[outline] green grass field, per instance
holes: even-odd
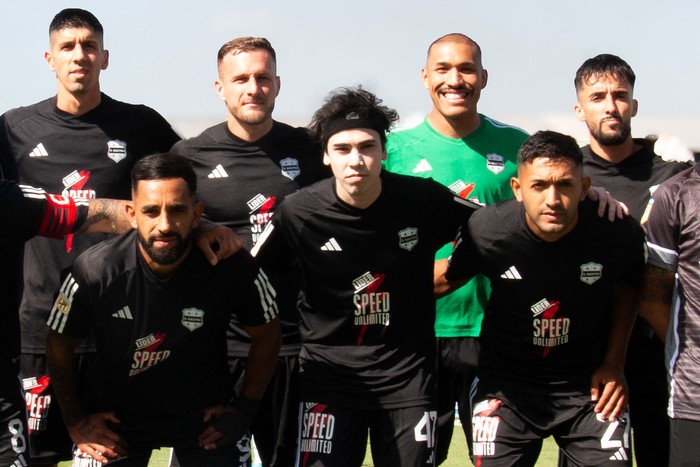
[[[447,461],[442,464],[442,467],[467,467],[472,465],[467,456],[467,448],[460,427],[456,426]],[[555,467],[557,464],[557,448],[555,443],[551,437],[545,440],[540,457],[537,463],[537,467]],[[169,458],[169,449],[165,448],[153,453],[149,467],[167,467]],[[374,467],[367,447],[367,457],[363,463],[363,467]],[[71,467],[71,462],[64,462],[59,464],[59,467]]]

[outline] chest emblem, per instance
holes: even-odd
[[[182,310],[182,317],[181,324],[192,332],[199,328],[203,326],[203,321],[204,311],[196,308],[186,308]]]
[[[418,229],[414,227],[408,227],[398,232],[399,240],[399,246],[404,249],[410,251],[413,249],[418,242],[418,237],[417,233]]]
[[[126,158],[127,154],[126,149],[127,143],[121,140],[112,140],[107,143],[108,148],[107,155],[110,159],[117,163]]]
[[[280,165],[282,174],[293,181],[301,172],[298,161],[299,160],[289,157],[284,159],[280,160]]]
[[[602,272],[603,266],[598,263],[589,262],[580,266],[581,271],[580,280],[586,284],[591,285],[597,281],[602,277]]]
[[[505,167],[505,162],[504,157],[498,154],[492,153],[487,155],[487,169],[491,171],[492,173],[497,174],[502,173]]]

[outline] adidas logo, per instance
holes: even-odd
[[[29,154],[29,157],[45,157],[49,155],[44,146],[43,143],[39,143]]]
[[[123,307],[123,308],[112,314],[112,317],[130,320],[133,320],[133,317],[128,306]]]
[[[624,447],[620,447],[609,459],[611,460],[626,461],[628,460],[628,457],[626,451]]]
[[[330,238],[321,248],[322,251],[342,251],[342,249],[338,243],[335,238]]]
[[[218,164],[215,168],[208,176],[208,178],[225,178],[229,177],[229,176],[221,164]]]
[[[419,162],[416,167],[411,171],[414,173],[418,173],[430,171],[432,170],[432,168],[428,161],[424,158],[419,161]]]
[[[508,270],[503,273],[500,277],[504,279],[516,280],[520,280],[523,278],[522,277],[515,267],[516,266],[511,266]]]

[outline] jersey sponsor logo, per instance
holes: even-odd
[[[127,153],[126,149],[127,147],[127,143],[121,140],[112,140],[107,142],[107,156],[111,159],[116,163],[118,163],[127,157]]]
[[[191,331],[195,331],[197,329],[202,327],[204,323],[204,311],[200,309],[194,308],[186,308],[182,310],[182,318],[181,323],[183,326]]]
[[[274,212],[273,210],[276,200],[276,196],[266,196],[262,194],[258,194],[246,203],[250,211],[250,215],[251,235],[253,244],[256,244],[271,219]]]
[[[128,306],[126,306],[114,312],[111,316],[116,318],[129,320],[133,320],[133,317],[130,310]]]
[[[603,266],[599,263],[589,262],[580,266],[581,273],[580,278],[581,281],[589,285],[591,285],[600,279],[602,275]]]
[[[44,143],[40,143],[28,154],[30,158],[31,157],[46,157],[49,155],[43,144]]]
[[[385,274],[372,274],[369,271],[353,281],[353,286],[355,290],[353,297],[353,303],[355,307],[354,318],[354,325],[361,327],[357,340],[358,346],[363,342],[368,326],[373,325],[377,325],[388,326],[390,321],[390,305],[391,301],[389,292],[379,290],[385,279]]]
[[[320,249],[323,251],[339,252],[343,250],[342,249],[335,238],[331,237]]]
[[[293,180],[300,175],[301,171],[298,160],[294,158],[289,157],[280,160],[281,172],[284,176],[292,180]]]
[[[313,403],[305,403],[302,421],[300,451],[303,453],[331,453],[333,448],[334,428],[335,428],[336,418],[334,414],[326,412],[328,405]],[[302,465],[307,465],[303,462]]]
[[[486,166],[488,170],[497,175],[502,172],[505,168],[505,160],[503,156],[495,153],[491,153],[486,155],[487,161]]]
[[[411,251],[415,247],[418,242],[418,229],[414,227],[408,227],[398,232],[399,240],[399,246],[407,251]]]
[[[473,430],[473,450],[475,456],[493,456],[495,453],[495,442],[500,421],[500,416],[494,415],[494,413],[501,405],[503,401],[496,399],[488,399],[477,403],[474,407],[474,414],[472,418]]]
[[[25,399],[27,411],[27,416],[28,430],[30,434],[34,431],[42,431],[46,430],[52,397],[48,390],[50,383],[50,377],[43,375],[42,376],[23,379],[22,383],[25,394]]]
[[[62,195],[77,198],[95,199],[97,196],[95,191],[91,189],[86,189],[85,187],[89,180],[90,176],[90,171],[84,170],[75,170],[62,179],[62,182],[65,188],[62,193]]]
[[[208,174],[208,178],[212,179],[215,178],[225,178],[229,177],[228,173],[227,173],[222,165],[223,164],[218,164],[211,173]]]
[[[165,342],[166,333],[152,333],[135,341],[136,349],[133,356],[132,363],[129,373],[129,377],[133,377],[155,366],[170,357],[171,350],[158,350],[160,346]]]
[[[540,347],[544,347],[542,357],[545,358],[549,353],[552,348],[567,343],[569,339],[570,319],[563,317],[555,317],[559,310],[560,302],[556,301],[551,302],[545,298],[532,305],[530,309],[533,314],[533,345]]]
[[[515,266],[512,266],[502,274],[500,275],[500,279],[501,278],[509,280],[521,280],[522,278],[521,274],[519,272],[516,268]]]
[[[473,191],[475,187],[475,183],[466,183],[461,180],[457,180],[447,187],[454,193],[463,199],[468,199],[469,196]]]
[[[418,163],[414,169],[412,169],[412,173],[416,174],[431,171],[432,167],[429,163],[425,158],[422,158]]]

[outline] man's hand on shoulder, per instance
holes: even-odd
[[[624,203],[615,199],[608,191],[601,187],[592,186],[588,188],[587,197],[593,201],[598,201],[598,217],[604,217],[606,209],[608,213],[607,216],[611,222],[617,219],[622,219],[629,214],[629,209]]]
[[[238,252],[243,246],[242,242],[236,234],[229,228],[215,223],[205,219],[201,219],[195,238],[197,245],[202,251],[214,267],[220,260],[228,258]]]

